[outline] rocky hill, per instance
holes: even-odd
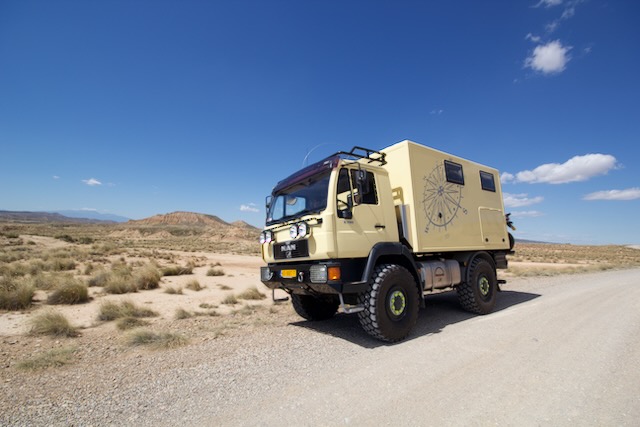
[[[187,226],[205,226],[217,228],[241,227],[235,223],[242,222],[242,227],[246,226],[254,228],[248,224],[241,221],[237,221],[231,224],[226,222],[214,215],[189,212],[178,211],[166,214],[161,214],[140,220],[130,220],[125,224],[132,225],[147,225],[151,226],[158,225]]]

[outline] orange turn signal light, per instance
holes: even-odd
[[[331,281],[339,281],[341,278],[341,272],[340,267],[334,267],[336,266],[332,267],[328,267],[328,280]]]

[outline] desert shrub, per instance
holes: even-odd
[[[88,287],[102,287],[106,286],[112,273],[104,270],[100,270],[87,280]]]
[[[71,325],[65,316],[53,310],[48,310],[34,316],[31,322],[30,335],[37,335],[62,336],[69,337],[74,337],[78,335],[77,328]]]
[[[90,275],[95,270],[95,266],[93,263],[89,263],[87,264],[86,264],[84,269],[83,272],[84,275]]]
[[[164,291],[165,293],[174,295],[177,294],[183,294],[182,289],[183,288],[175,288],[171,286],[167,286]]]
[[[68,258],[57,258],[51,261],[51,270],[54,271],[67,271],[74,270],[76,267],[76,262]]]
[[[212,267],[214,268],[210,268],[207,272],[207,276],[224,276],[225,274],[224,270],[220,269],[222,268]]]
[[[171,267],[166,267],[162,269],[162,275],[165,276],[172,276],[187,275],[192,274],[193,268],[190,266],[169,266]]]
[[[131,301],[123,301],[119,303],[109,301],[101,304],[99,315],[99,320],[108,321],[128,317],[140,318],[143,317],[154,317],[158,315],[155,311],[145,308],[137,306]]]
[[[216,285],[222,290],[232,290],[232,288],[226,285],[220,284]]]
[[[124,317],[116,320],[116,324],[117,328],[121,330],[127,330],[135,328],[149,325],[149,322],[139,318],[135,317]]]
[[[148,330],[135,330],[130,332],[126,338],[126,343],[132,346],[147,345],[157,349],[162,349],[175,348],[186,344],[189,341],[181,335],[167,332],[162,332],[158,333]]]
[[[193,314],[189,312],[182,308],[177,308],[174,317],[176,320],[180,320],[189,318],[193,317]]]
[[[19,238],[19,234],[15,232],[0,232],[0,235],[10,239],[15,239]]]
[[[128,293],[137,292],[138,288],[131,277],[127,277],[116,275],[111,275],[108,280],[104,287],[104,291],[111,294],[123,294]]]
[[[70,243],[75,243],[76,239],[71,236],[67,234],[62,234],[64,235],[59,235],[54,238]]]
[[[259,292],[257,288],[253,287],[248,289],[241,293],[237,296],[238,299],[249,300],[261,300],[266,298],[266,295],[265,295],[260,292]]]
[[[31,261],[30,261],[27,266],[27,270],[30,275],[34,276],[39,274],[43,272],[44,271],[49,271],[51,270],[51,266],[44,262],[44,261],[40,259],[36,259]]]
[[[193,280],[187,283],[185,287],[193,291],[200,291],[203,289],[204,289],[197,280]]]
[[[27,308],[31,306],[33,297],[35,290],[32,284],[23,279],[21,280],[10,278],[5,278],[0,280],[0,309],[9,310],[19,310]]]
[[[151,265],[148,265],[143,268],[137,271],[134,276],[134,280],[135,284],[138,289],[147,290],[154,289],[158,288],[160,283],[161,275],[157,268],[156,268]]]
[[[23,277],[29,273],[29,268],[28,264],[21,262],[13,262],[11,263],[0,266],[0,275],[4,277]]]
[[[238,304],[238,300],[236,296],[232,294],[229,294],[223,299],[221,303],[223,304],[230,305]]]
[[[50,294],[47,300],[47,304],[77,304],[87,302],[89,299],[88,292],[88,288],[86,284],[70,277],[68,281],[61,285]]]
[[[212,304],[206,303],[202,303],[198,306],[201,308],[206,309],[217,308],[217,306]]]
[[[59,367],[73,362],[73,356],[76,350],[75,348],[69,347],[59,348],[51,350],[36,356],[30,359],[25,360],[18,363],[17,368],[25,370],[32,370],[43,369],[51,367]]]

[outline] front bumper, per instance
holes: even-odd
[[[271,289],[283,289],[293,293],[320,294],[341,294],[359,293],[365,290],[366,284],[361,281],[365,260],[355,260],[348,260],[305,263],[274,263],[261,268],[261,281]],[[340,269],[340,280],[319,280],[317,272],[319,266],[336,267]]]

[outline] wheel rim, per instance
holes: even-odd
[[[489,295],[490,291],[490,283],[488,279],[484,276],[482,276],[479,280],[479,288],[480,292],[483,297],[487,297]]]
[[[404,293],[400,290],[395,290],[390,293],[388,301],[388,308],[391,315],[393,319],[398,319],[404,315],[406,307],[406,297]]]

